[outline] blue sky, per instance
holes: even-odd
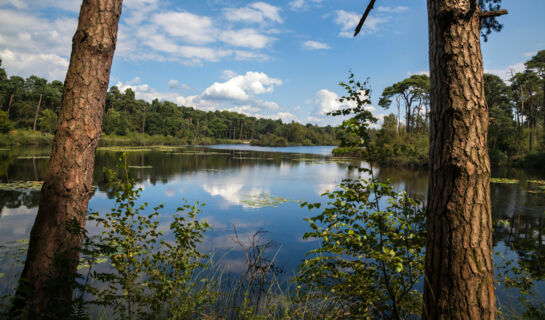
[[[384,88],[411,75],[428,71],[426,0],[379,0],[360,36],[352,39],[351,34],[368,0],[278,0],[258,1],[220,0],[125,0],[110,85],[133,89],[138,97],[150,101],[154,98],[164,99],[205,110],[230,110],[256,116],[322,124],[335,124],[324,113],[338,108],[337,97],[343,93],[338,86],[339,81],[346,79],[351,69],[359,79],[370,78],[374,106]],[[77,23],[77,15],[81,0],[0,0],[0,57],[8,73],[24,76],[35,74],[46,78],[63,80],[68,64],[72,37]],[[507,78],[510,69],[521,71],[524,62],[539,50],[545,49],[545,0],[503,0],[503,7],[509,10],[511,14],[500,18],[505,30],[490,36],[489,42],[483,44],[485,70]],[[377,116],[390,112],[370,106]]]

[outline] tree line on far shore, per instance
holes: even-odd
[[[134,91],[129,88],[122,93],[117,86],[112,86],[107,94],[104,117],[102,122],[103,132],[106,136],[122,138],[142,134],[153,136],[173,137],[184,143],[214,143],[231,140],[245,140],[257,145],[279,146],[296,145],[336,145],[336,129],[331,126],[304,125],[296,122],[285,123],[281,120],[258,118],[230,111],[211,111],[207,112],[166,101],[154,100],[150,103],[136,98]],[[0,62],[0,134],[6,134],[15,129],[28,130],[53,134],[56,126],[62,98],[63,85],[61,81],[50,81],[33,75],[25,79],[14,75],[8,77]]]
[[[507,81],[494,74],[484,74],[484,88],[489,114],[488,148],[492,166],[516,166],[541,167],[545,165],[545,50],[541,50],[525,62],[525,70],[517,73],[513,72]],[[379,150],[379,162],[384,165],[399,166],[416,166],[423,167],[428,165],[429,157],[430,86],[430,78],[425,75],[413,75],[384,89],[379,101],[381,107],[395,112],[384,117],[380,129],[371,130],[373,143]],[[345,136],[340,135],[341,144],[340,153],[353,151],[346,148],[350,143]]]

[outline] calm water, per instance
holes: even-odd
[[[208,147],[187,147],[128,153],[130,172],[143,190],[141,201],[150,203],[150,208],[162,203],[166,206],[161,212],[161,227],[167,231],[171,216],[184,199],[206,203],[201,216],[213,224],[214,230],[207,234],[202,249],[222,255],[227,252],[221,263],[227,271],[240,271],[244,264],[242,248],[232,240],[236,232],[244,244],[257,231],[267,231],[262,235],[265,241],[273,241],[276,246],[272,253],[287,275],[292,275],[305,253],[319,244],[314,241],[303,240],[302,236],[308,229],[308,224],[303,219],[310,214],[308,210],[301,208],[296,201],[323,202],[320,195],[327,190],[332,190],[342,179],[358,177],[357,171],[350,169],[350,165],[362,165],[359,161],[347,159],[335,159],[329,156],[333,147],[302,147],[272,148],[241,145],[220,145]],[[520,170],[495,170],[494,176],[521,179],[519,184],[492,184],[493,218],[511,221],[510,227],[496,227],[494,234],[494,248],[510,259],[516,259],[531,271],[535,278],[545,278],[544,214],[545,198],[528,192],[527,180],[544,178],[543,173]],[[39,199],[39,191],[0,191],[0,245],[12,245],[15,241],[28,238],[35,216]],[[0,181],[38,181],[42,179],[47,165],[47,149],[16,148],[9,150],[0,150]],[[379,177],[390,180],[397,188],[406,190],[414,197],[424,199],[427,191],[426,171],[391,169],[376,169]],[[120,152],[98,151],[96,160],[95,183],[99,187],[89,203],[90,210],[105,212],[112,208],[114,202],[104,188],[103,167],[115,168]],[[290,201],[270,207],[256,206],[256,200],[285,198]],[[11,281],[9,266],[0,265],[1,288]],[[498,290],[498,296],[505,301],[512,291]],[[538,286],[540,294],[545,292],[542,281]]]

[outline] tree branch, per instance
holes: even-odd
[[[491,11],[484,11],[480,13],[479,14],[480,17],[483,18],[495,17],[508,14],[508,10],[506,9],[501,9],[503,10]]]
[[[356,37],[359,33],[361,31],[362,27],[368,16],[370,12],[373,8],[376,1],[377,0],[371,0],[368,5],[364,13],[357,26],[355,30],[354,37]]]

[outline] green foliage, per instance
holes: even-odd
[[[280,120],[262,119],[228,111],[205,112],[191,107],[179,106],[172,102],[155,100],[150,103],[136,99],[134,91],[128,89],[122,92],[114,85],[107,94],[103,122],[103,131],[106,137],[101,140],[107,145],[117,142],[123,145],[135,145],[139,142],[147,143],[151,138],[155,144],[162,141],[166,144],[211,144],[221,140],[249,142],[253,139],[255,144],[280,146],[293,145],[336,145],[335,128],[330,126],[320,127],[312,124],[284,123]],[[40,93],[42,97],[41,110],[39,120],[39,131],[51,133],[55,130],[56,120],[61,104],[63,88],[63,83],[59,81],[49,82],[45,79],[35,76],[31,76],[25,79],[14,75],[8,79],[5,73],[0,72],[0,105],[2,110],[9,110],[8,118],[13,122],[14,128],[31,130]],[[3,121],[0,116],[0,135]],[[136,140],[130,138],[135,136],[140,138]]]
[[[39,129],[41,131],[53,134],[56,128],[58,117],[56,113],[52,110],[50,109],[46,109],[42,111],[38,121]]]
[[[99,256],[107,257],[111,265],[111,271],[90,273],[92,279],[104,285],[87,287],[87,291],[97,298],[92,303],[111,307],[120,319],[148,318],[188,318],[202,298],[191,294],[194,284],[190,280],[196,270],[202,266],[202,259],[206,257],[197,250],[197,245],[202,239],[204,232],[210,228],[209,224],[196,219],[200,209],[200,204],[190,205],[186,203],[177,209],[170,226],[174,239],[167,240],[160,229],[158,215],[162,205],[155,207],[152,213],[146,214],[147,203],[137,205],[141,189],[135,189],[128,175],[128,168],[125,160],[120,176],[115,171],[107,170],[110,182],[109,186],[115,194],[116,207],[103,217],[95,213],[89,218],[104,230],[98,239],[88,240],[87,260],[89,265],[95,264]]]
[[[421,311],[421,295],[415,287],[423,273],[423,266],[425,237],[423,225],[424,217],[421,207],[418,202],[411,199],[404,193],[396,193],[388,183],[346,180],[340,186],[340,190],[324,194],[330,201],[322,213],[309,219],[312,231],[305,234],[305,238],[321,239],[321,247],[308,253],[311,257],[300,266],[298,279],[313,296],[325,299],[332,298],[355,318],[404,318],[410,315],[415,316]],[[385,198],[389,202],[387,206],[381,205]],[[307,204],[309,208],[315,207]]]
[[[1,111],[0,112],[0,134],[6,134],[10,132],[14,127],[8,116],[7,112]]]
[[[424,246],[425,242],[424,223],[424,215],[419,202],[408,197],[406,193],[395,192],[392,186],[374,178],[372,169],[358,169],[371,176],[370,180],[344,180],[337,190],[323,194],[329,201],[327,207],[319,214],[308,219],[312,231],[305,234],[305,238],[321,239],[321,247],[309,252],[308,257],[300,266],[296,280],[300,283],[299,289],[306,293],[314,299],[332,299],[345,316],[354,319],[392,318],[397,319],[417,316],[421,310],[421,295],[415,287],[423,273]],[[347,133],[359,137],[359,142],[349,147],[356,147],[363,150],[364,159],[371,163],[376,157],[377,147],[372,145],[369,125],[376,120],[367,109],[369,91],[364,83],[357,82],[351,74],[348,82],[339,84],[348,91],[348,95],[339,99],[341,103],[348,102],[348,107],[335,112],[332,115],[354,115],[350,119],[343,121],[342,127]],[[320,204],[303,203],[309,210],[320,207]]]

